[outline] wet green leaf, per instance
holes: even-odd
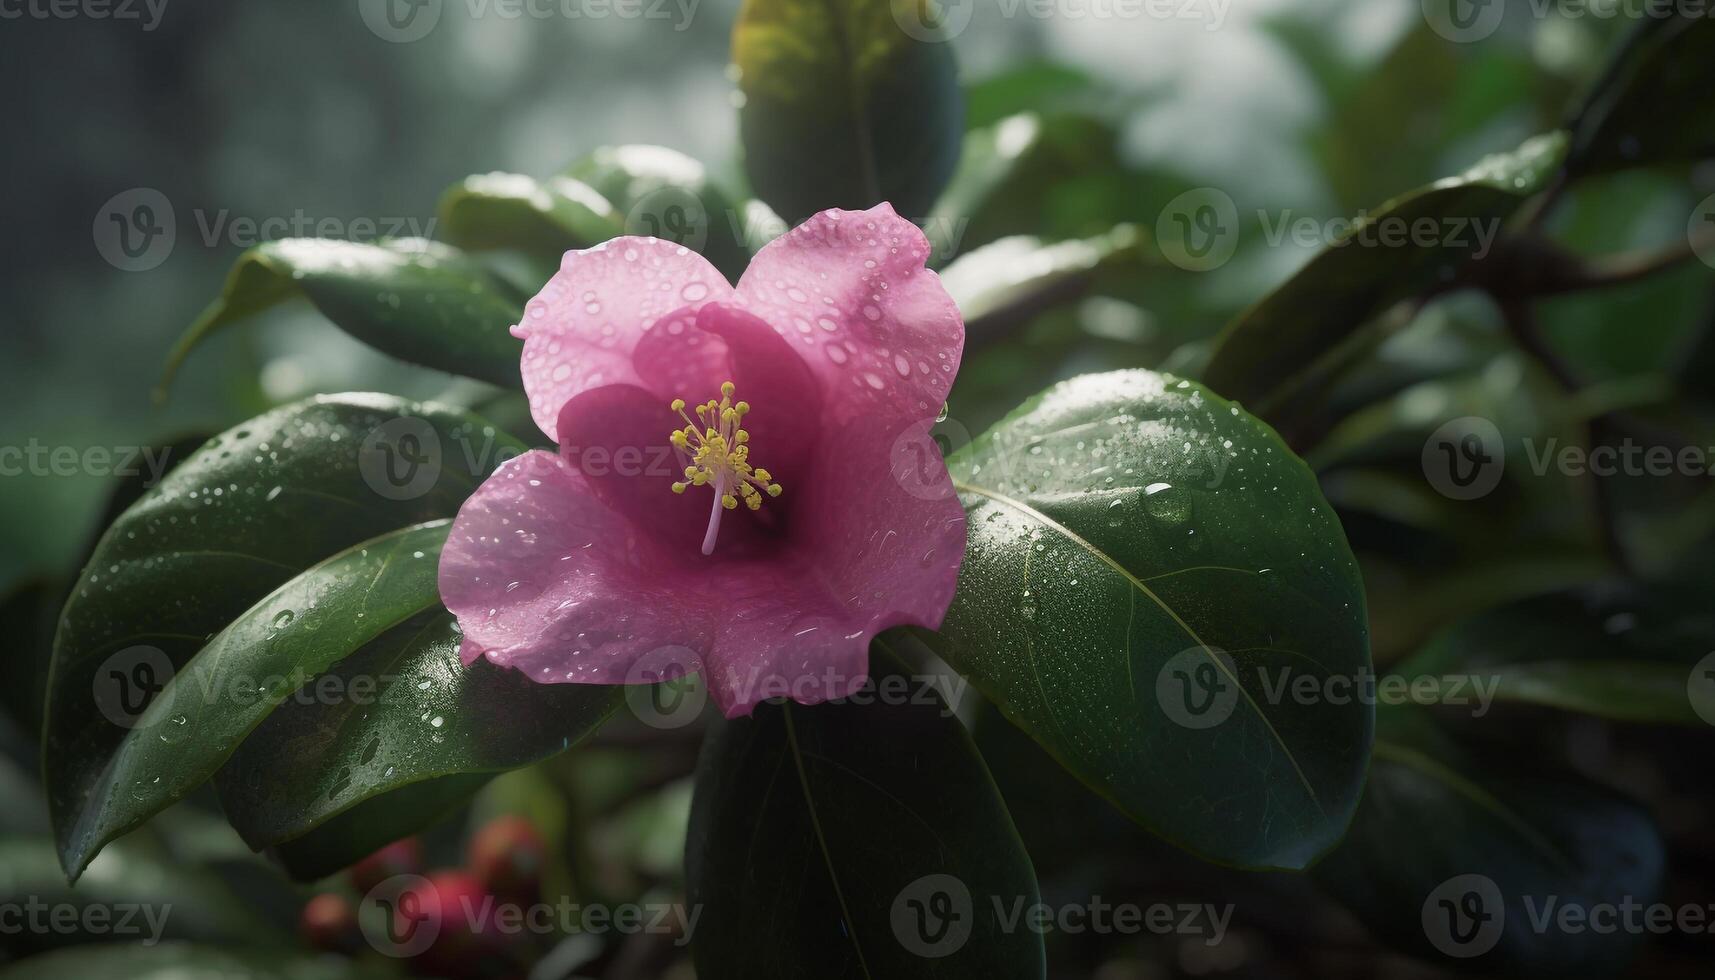
[[[958,592],[934,647],[1071,772],[1148,829],[1204,858],[1243,867],[1303,869],[1338,842],[1358,801],[1371,736],[1372,708],[1335,693],[1371,669],[1362,585],[1343,533],[1311,474],[1268,427],[1196,384],[1142,370],[1073,378],[1031,400],[948,461],[969,518],[969,541]]]

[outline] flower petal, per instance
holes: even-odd
[[[919,418],[936,415],[944,403],[963,352],[963,317],[935,274],[924,267],[931,247],[919,229],[897,215],[889,204],[861,212],[826,210],[760,250],[738,285],[738,301],[790,337],[797,336],[810,364],[827,386],[831,406],[842,421],[861,415]]]
[[[515,667],[539,682],[626,683],[633,664],[647,653],[676,644],[702,650],[710,644],[709,630],[700,625],[701,604],[686,605],[675,591],[679,578],[670,572],[679,558],[664,552],[599,500],[555,454],[535,450],[505,464],[468,499],[459,512],[442,555],[438,580],[443,603],[455,614],[465,635],[460,654],[468,657],[478,650],[498,665]]]
[[[579,392],[604,383],[638,384],[631,358],[637,343],[656,322],[682,308],[730,298],[733,288],[702,256],[679,245],[651,238],[625,237],[563,256],[561,268],[526,306],[525,316],[513,333],[525,339],[521,371],[534,420],[547,436],[555,437],[561,407]]]

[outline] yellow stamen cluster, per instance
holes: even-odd
[[[751,409],[745,401],[732,402],[736,386],[730,380],[721,386],[721,398],[695,406],[696,422],[685,414],[686,402],[677,398],[669,405],[686,423],[685,428],[672,432],[670,439],[675,447],[692,455],[692,464],[685,468],[686,481],[672,484],[674,493],[683,493],[690,486],[713,486],[721,496],[721,506],[729,510],[737,508],[740,499],[753,511],[760,509],[763,493],[776,497],[784,490],[764,468],[753,469],[749,461],[748,433],[741,427],[743,418]]]

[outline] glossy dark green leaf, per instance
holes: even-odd
[[[758,978],[1040,978],[1046,974],[1041,935],[1027,928],[1028,910],[1039,901],[1034,873],[993,782],[960,722],[936,699],[914,703],[763,704],[751,717],[718,724],[705,742],[698,769],[686,854],[687,903],[703,912],[691,945],[699,976]],[[871,663],[882,689],[903,679],[903,667],[877,644]]]
[[[1515,152],[1488,157],[1466,172],[1390,201],[1364,216],[1347,234],[1314,257],[1301,271],[1226,327],[1219,338],[1202,380],[1222,395],[1241,402],[1278,427],[1284,426],[1325,388],[1353,345],[1364,341],[1361,330],[1395,304],[1449,281],[1464,264],[1487,254],[1505,221],[1556,172],[1566,148],[1565,133],[1534,137]],[[1423,236],[1411,229],[1430,229]]]
[[[566,170],[566,175],[584,183],[612,203],[625,235],[653,237],[669,240],[701,253],[734,283],[747,267],[751,250],[747,245],[750,226],[744,212],[710,180],[702,163],[678,151],[654,145],[604,146]]]
[[[1495,702],[1538,705],[1623,722],[1703,726],[1690,693],[1699,689],[1694,665],[1705,653],[1707,636],[1698,637],[1698,617],[1688,609],[1673,608],[1670,586],[1654,581],[1640,591],[1649,598],[1642,603],[1569,594],[1550,594],[1490,609],[1444,629],[1397,670],[1404,677],[1471,677],[1493,687]],[[1666,624],[1666,637],[1656,631]]]
[[[907,218],[924,218],[947,183],[959,157],[964,108],[953,54],[931,0],[746,0],[734,29],[732,51],[744,100],[739,119],[747,172],[756,194],[793,225],[826,208],[866,209],[885,200]]]
[[[94,862],[76,888],[68,884],[48,838],[0,836],[0,906],[10,910],[3,947],[14,955],[104,939],[135,944],[152,938],[237,943],[259,943],[287,938],[249,910],[210,871],[178,862],[135,841],[123,842]],[[102,932],[48,928],[45,923],[34,929],[23,917],[32,901],[50,910],[59,907],[77,909],[80,924],[88,909],[100,916]]]
[[[1318,693],[1358,680],[1371,667],[1362,583],[1342,531],[1310,472],[1268,427],[1196,384],[1143,370],[1074,378],[1034,398],[948,461],[969,516],[969,540],[958,593],[935,645],[942,655],[1073,773],[1144,826],[1183,848],[1220,863],[1257,868],[1303,869],[1337,842],[1357,804],[1372,731],[1372,708]],[[1315,687],[1308,700],[1288,693],[1300,684]]]
[[[62,614],[49,685],[44,754],[51,810],[68,869],[75,870],[72,827],[115,750],[150,698],[217,633],[265,596],[308,567],[356,543],[416,522],[452,516],[494,465],[523,448],[473,415],[387,396],[348,395],[317,398],[276,410],[214,438],[126,512],[104,535]]]
[[[445,520],[388,533],[344,551],[296,576],[239,616],[175,673],[132,726],[68,814],[72,820],[55,824],[63,838],[68,871],[79,870],[105,843],[140,824],[209,779],[256,726],[283,701],[343,657],[418,614],[440,605],[436,582],[440,550],[451,523]]]
[[[1049,243],[1027,236],[1004,238],[961,256],[941,272],[943,283],[965,317],[968,346],[993,341],[1045,310],[1083,297],[1102,274],[1124,275],[1149,269],[1144,233],[1134,225],[1120,225],[1107,235],[1091,239]]]
[[[247,843],[257,850],[292,841],[368,802],[396,798],[392,807],[366,807],[369,815],[357,824],[379,834],[377,812],[396,811],[405,824],[428,818],[434,808],[399,803],[414,798],[401,792],[444,778],[490,774],[530,764],[566,749],[597,728],[619,705],[620,688],[574,684],[541,684],[480,659],[467,668],[459,660],[460,635],[451,616],[438,607],[406,621],[350,655],[294,694],[249,735],[216,777],[225,813]],[[359,857],[419,826],[406,826],[355,854]],[[482,782],[465,780],[472,791]]]
[[[68,948],[0,969],[0,978],[7,980],[34,980],[44,976],[75,977],[84,980],[185,980],[192,977],[225,980],[351,980],[391,976],[344,957],[302,953],[293,950],[235,946],[197,945],[173,942],[150,946],[119,944]]]
[[[1540,764],[1500,765],[1489,755],[1480,760],[1438,731],[1420,708],[1383,709],[1368,789],[1346,842],[1316,870],[1318,880],[1383,940],[1445,967],[1523,977],[1618,976],[1645,932],[1640,928],[1594,929],[1603,906],[1648,905],[1659,898],[1665,851],[1653,822],[1641,806],[1580,778],[1546,771]],[[1558,916],[1567,911],[1595,913],[1581,928],[1560,928]]]
[[[625,234],[623,216],[609,201],[583,182],[562,176],[540,181],[523,175],[497,172],[469,177],[443,194],[438,211],[441,233],[450,243],[467,250],[513,249],[557,261],[565,251],[586,248]]]
[[[455,813],[493,778],[493,773],[479,772],[432,778],[365,799],[316,825],[296,837],[272,847],[270,853],[291,878],[305,882],[321,880],[351,866],[387,844],[428,829]]]
[[[375,244],[323,239],[288,239],[257,245],[242,256],[230,274],[222,294],[182,336],[171,353],[156,393],[162,396],[185,357],[206,337],[301,294],[335,325],[375,349],[408,362],[509,387],[520,387],[519,360],[523,346],[508,331],[521,317],[522,301],[497,279],[454,247],[421,239],[399,239]]]
[[[1681,6],[1668,16],[1643,16],[1574,117],[1572,145],[1567,162],[1568,171],[1577,175],[1715,156],[1715,22],[1702,7]]]

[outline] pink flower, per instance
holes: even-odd
[[[867,676],[869,641],[896,624],[938,628],[952,598],[965,546],[965,515],[927,430],[943,407],[965,340],[961,314],[925,261],[930,249],[921,232],[884,204],[866,212],[826,211],[761,250],[735,289],[697,253],[657,239],[624,238],[568,255],[513,332],[525,340],[522,369],[533,417],[560,449],[527,453],[501,467],[462,507],[441,558],[439,591],[463,629],[466,663],[481,655],[545,683],[643,683],[700,670],[726,716],[747,715],[760,700],[784,695],[809,704],[850,695]]]

